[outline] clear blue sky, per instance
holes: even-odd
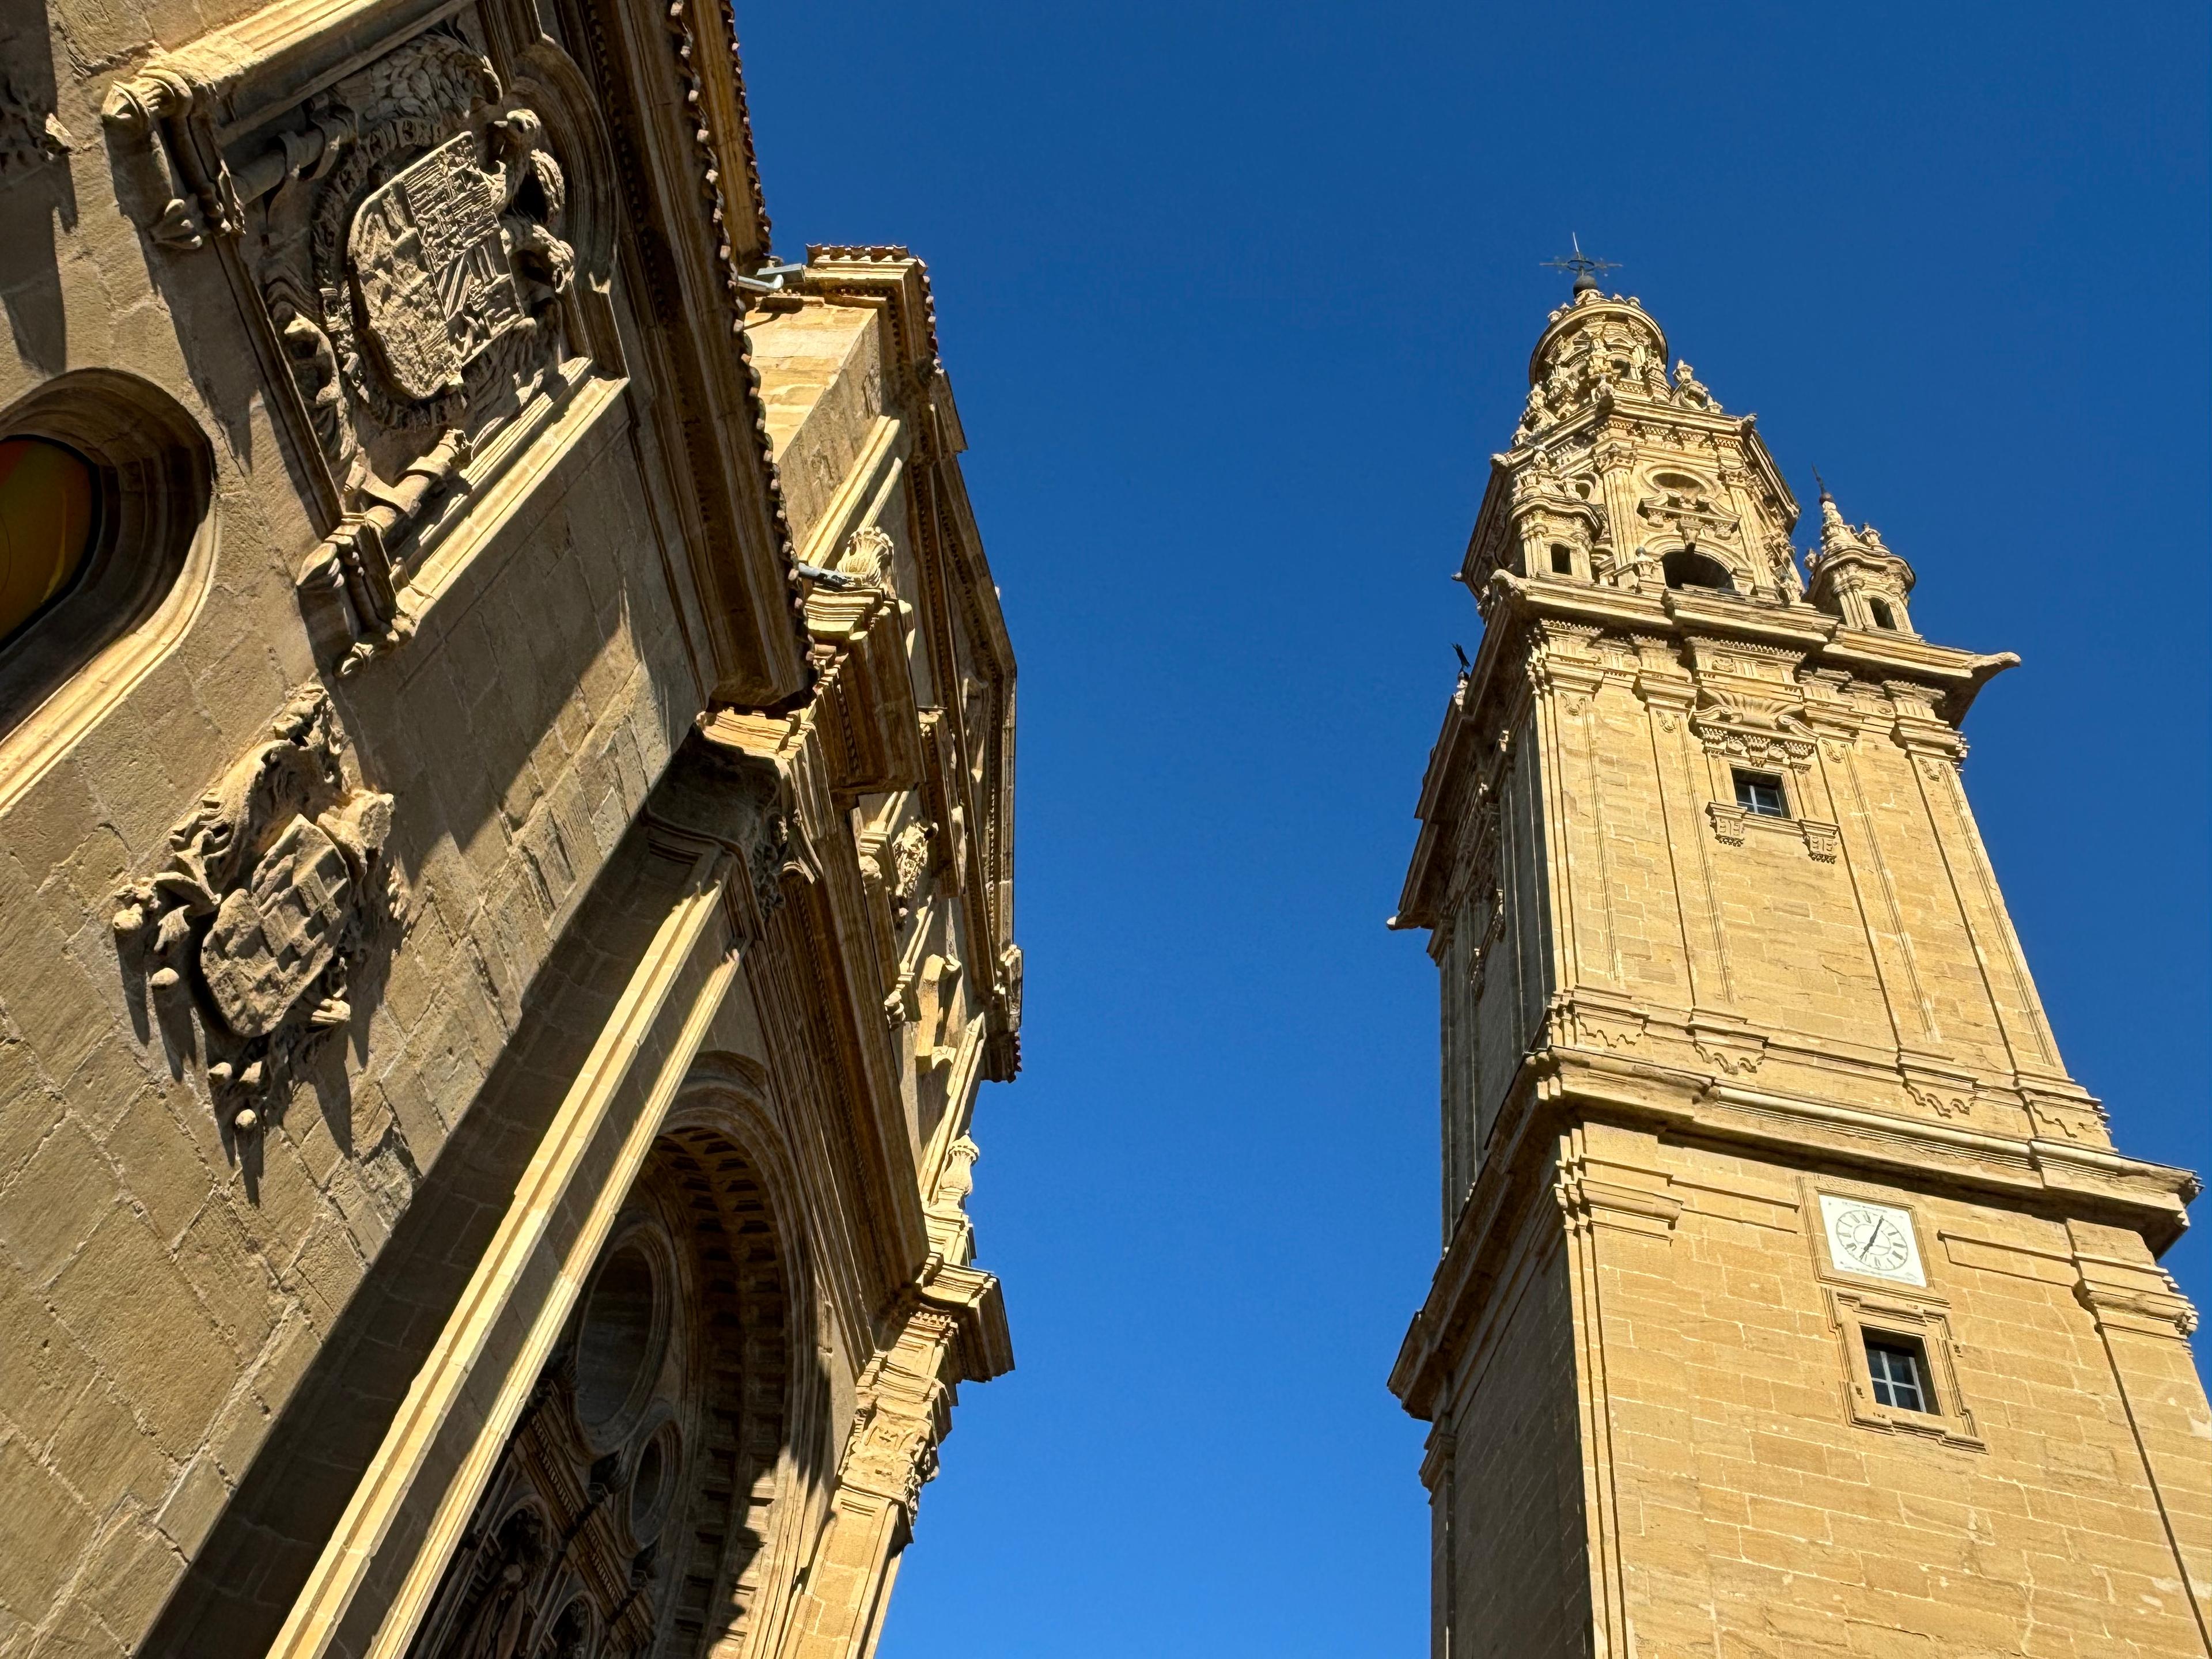
[[[1425,1650],[1427,1566],[1419,1439],[1382,1381],[1437,1254],[1435,987],[1419,938],[1385,933],[1413,839],[1416,787],[1474,611],[1448,580],[1525,392],[1526,355],[1565,283],[1537,265],[1579,231],[1731,410],[1751,410],[1804,500],[1813,466],[1918,570],[1915,621],[1938,641],[2023,655],[1971,716],[1968,785],[2072,1071],[2108,1103],[2125,1151],[2212,1167],[2206,1105],[2207,13],[2203,6],[1763,7],[888,4],[832,6],[742,5],[738,21],[775,243],[906,241],[932,263],[945,356],[972,444],[967,471],[1022,665],[1018,922],[1029,961],[1024,1076],[982,1097],[975,1196],[982,1261],[1005,1279],[1020,1369],[966,1397],[899,1583],[884,1659],[1414,1656]],[[2168,1258],[2200,1304],[2212,1304],[2212,1251],[2200,1237]]]

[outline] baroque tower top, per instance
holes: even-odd
[[[1390,1377],[1407,1410],[1434,1425],[1421,1471],[1431,1497],[1436,1656],[1797,1652],[1875,1630],[1925,1652],[2027,1652],[2049,1632],[2076,1652],[2203,1653],[2212,1623],[2212,1469],[2201,1455],[2206,1406],[2185,1345],[2197,1316],[2154,1258],[2181,1233],[2197,1178],[2120,1152],[2102,1107],[2066,1070],[1962,784],[1960,721],[1982,684],[2015,660],[1926,641],[1907,616],[1912,568],[1820,490],[1818,544],[1799,565],[1794,501],[1749,416],[1728,415],[1636,300],[1603,294],[1578,251],[1574,298],[1551,314],[1531,360],[1526,410],[1492,471],[1462,571],[1486,617],[1480,650],[1455,686],[1420,787],[1419,834],[1394,925],[1425,930],[1440,988],[1443,1254]],[[2115,1576],[2085,1590],[2020,1569],[2028,1559],[2094,1560]],[[2100,1499],[2093,1519],[2071,1494],[2087,1469]]]
[[[1790,538],[1799,508],[1748,416],[1730,416],[1684,360],[1668,379],[1667,336],[1635,298],[1603,295],[1585,272],[1570,304],[1553,312],[1529,361],[1530,389],[1510,451],[1492,459],[1508,489],[1492,492],[1471,544],[1466,576],[1487,616],[1486,584],[1494,570],[1570,577],[1634,591],[1692,586],[1790,604],[1804,595]],[[1618,492],[1606,479],[1622,474]]]

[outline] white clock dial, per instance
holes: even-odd
[[[1820,1205],[1833,1264],[1841,1270],[1923,1285],[1926,1284],[1909,1213],[1899,1208],[1868,1200],[1820,1194]]]

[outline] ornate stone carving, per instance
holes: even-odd
[[[893,904],[895,917],[902,921],[909,912],[928,866],[929,847],[935,835],[934,826],[919,821],[907,824],[890,842],[887,849],[890,863],[886,886]]]
[[[1765,1038],[1752,1031],[1720,1027],[1698,1021],[1691,1024],[1692,1041],[1699,1054],[1728,1077],[1754,1073],[1763,1060],[1767,1044]]]
[[[489,64],[463,43],[435,34],[419,38],[337,88],[368,106],[356,118],[360,137],[321,185],[311,222],[312,271],[324,330],[331,336],[366,434],[454,425],[550,365],[540,336],[552,301],[573,276],[574,255],[557,233],[566,208],[566,181],[545,144],[542,121],[526,106],[498,104],[499,82]]]
[[[1754,684],[1741,680],[1721,684],[1704,678],[1697,688],[1697,705],[1692,714],[1692,726],[1709,754],[1758,767],[1802,770],[1808,766],[1815,750],[1814,735],[1789,700],[1761,694]]]
[[[1634,1048],[1641,1040],[1648,1025],[1648,1015],[1629,1003],[1596,997],[1585,988],[1562,1000],[1560,1023],[1566,1040],[1583,1048],[1612,1050]]]
[[[837,570],[861,585],[883,586],[889,585],[895,545],[889,534],[875,525],[866,525],[851,533],[837,560]]]
[[[1674,399],[1684,406],[1705,410],[1715,414],[1720,412],[1721,407],[1705,386],[1695,377],[1691,365],[1685,360],[1678,360],[1674,373]]]
[[[12,76],[0,70],[0,181],[34,170],[69,153],[73,145],[70,137],[52,108],[51,97],[40,100],[24,94]]]
[[[392,798],[348,783],[342,764],[343,745],[325,691],[313,684],[296,692],[270,729],[270,738],[237,762],[169,833],[169,859],[161,870],[119,890],[112,921],[119,944],[154,963],[146,983],[165,1004],[197,1006],[205,1031],[209,1081],[218,1107],[241,1133],[258,1127],[257,1108],[313,1042],[349,1022],[349,981],[382,925],[404,913],[404,884],[384,855],[392,821]]]
[[[561,368],[571,356],[562,298],[572,286],[575,257],[563,236],[568,185],[538,112],[506,95],[491,63],[469,41],[441,27],[410,40],[308,99],[264,145],[197,197],[178,186],[185,246],[193,246],[217,204],[225,226],[247,230],[248,268],[335,491],[339,523],[301,574],[301,594],[324,656],[344,670],[405,633],[398,601],[404,540],[491,433],[568,389]],[[159,70],[119,89],[111,100],[110,125],[148,132],[153,154],[193,105],[193,82],[181,70]],[[179,143],[178,154],[212,146]]]
[[[1915,1104],[1942,1117],[1972,1119],[1978,1094],[1978,1080],[1972,1073],[1946,1064],[1936,1057],[1908,1052],[1900,1055],[1899,1069],[1905,1093]]]

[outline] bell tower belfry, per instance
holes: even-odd
[[[1434,1425],[1422,1475],[1431,1496],[1436,1659],[1705,1659],[1767,1655],[2212,1655],[2212,1416],[2189,1351],[2196,1315],[2155,1258],[2184,1229],[2197,1178],[2115,1151],[2106,1110],[2067,1073],[1962,788],[1960,720],[1986,681],[2017,659],[1933,644],[1914,628],[1911,567],[1822,492],[1819,545],[1801,568],[1790,539],[1800,510],[1749,416],[1728,414],[1636,300],[1603,294],[1586,270],[1535,345],[1526,410],[1492,471],[1461,574],[1483,615],[1482,647],[1455,690],[1419,794],[1419,835],[1395,927],[1426,929],[1441,977],[1443,1256],[1390,1377],[1408,1412]]]

